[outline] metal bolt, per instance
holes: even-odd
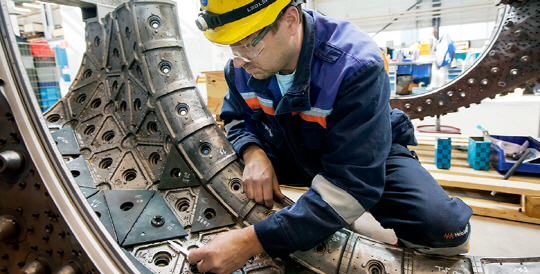
[[[516,37],[525,38],[526,34],[527,33],[522,30],[517,30],[515,33]]]
[[[513,52],[519,49],[517,44],[513,43],[509,43],[507,46],[507,48],[508,50]]]
[[[160,227],[164,225],[165,224],[165,220],[162,216],[158,215],[154,217],[153,218],[151,221],[152,226],[156,227]]]
[[[474,85],[476,82],[476,80],[472,78],[468,80],[468,82],[470,85]]]
[[[448,91],[447,94],[450,98],[451,97],[453,96],[453,91]]]
[[[490,82],[486,79],[483,79],[481,82],[482,85],[486,85]]]
[[[417,112],[420,112],[424,109],[420,106],[417,107]]]
[[[20,231],[20,227],[19,225],[16,221],[15,217],[14,217],[10,215],[3,215],[1,216],[0,217],[0,242],[2,242],[5,240],[18,238]]]
[[[407,110],[411,109],[411,104],[407,103],[406,105],[405,103],[405,109],[407,109]]]
[[[24,158],[23,154],[17,151],[9,150],[0,153],[0,173],[9,174],[17,174],[19,170],[23,167],[24,163]]]
[[[517,75],[518,74],[518,70],[516,69],[512,69],[510,72],[511,75]]]
[[[522,57],[521,60],[523,62],[529,62],[530,58],[530,57],[526,55]]]
[[[432,100],[431,99],[427,99],[426,102],[426,104],[430,105],[432,102]]]
[[[494,74],[500,73],[499,72],[499,68],[495,67],[491,69],[491,73]]]

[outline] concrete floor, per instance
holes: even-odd
[[[492,257],[540,257],[540,225],[511,221],[500,219],[473,215],[470,222],[472,231],[470,243],[471,250],[467,255],[473,256]],[[355,230],[361,234],[373,239],[389,243],[394,243],[397,239],[392,229],[383,229],[378,222],[367,212],[355,222]],[[302,195],[303,191],[284,188],[283,193],[295,201]]]

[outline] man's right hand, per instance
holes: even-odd
[[[274,203],[273,199],[274,195],[280,200],[285,198],[285,195],[280,190],[277,178],[272,163],[264,151],[257,145],[251,145],[243,151],[243,158],[245,163],[245,167],[243,175],[243,187],[245,194],[251,199],[255,199],[256,203],[264,204],[268,207],[272,207]]]

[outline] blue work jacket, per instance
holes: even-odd
[[[290,161],[311,180],[311,188],[299,198],[295,205],[284,209],[255,225],[256,234],[266,252],[273,257],[284,256],[297,250],[308,250],[323,241],[335,232],[353,222],[380,200],[385,184],[385,164],[393,141],[406,145],[415,143],[412,126],[407,116],[399,110],[391,110],[389,103],[390,90],[388,74],[385,69],[384,60],[376,43],[366,34],[351,23],[324,16],[314,11],[304,10],[304,36],[293,84],[286,94],[282,96],[275,76],[262,80],[255,79],[242,68],[235,68],[231,59],[225,68],[225,76],[229,89],[224,99],[220,117],[224,120],[228,138],[238,153],[249,144],[257,144],[270,155]]]

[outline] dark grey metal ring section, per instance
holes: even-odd
[[[441,88],[424,94],[411,96],[401,96],[390,100],[391,106],[405,111],[411,119],[421,119],[428,116],[444,115],[456,111],[461,107],[468,107],[472,104],[480,104],[484,98],[495,98],[496,94],[506,95],[518,87],[523,88],[530,86],[534,87],[540,80],[540,57],[539,53],[540,43],[538,36],[540,29],[540,20],[538,16],[540,12],[540,1],[531,0],[525,1],[508,0],[502,1],[505,5],[505,10],[501,18],[497,18],[498,24],[490,40],[490,44],[470,69]]]

